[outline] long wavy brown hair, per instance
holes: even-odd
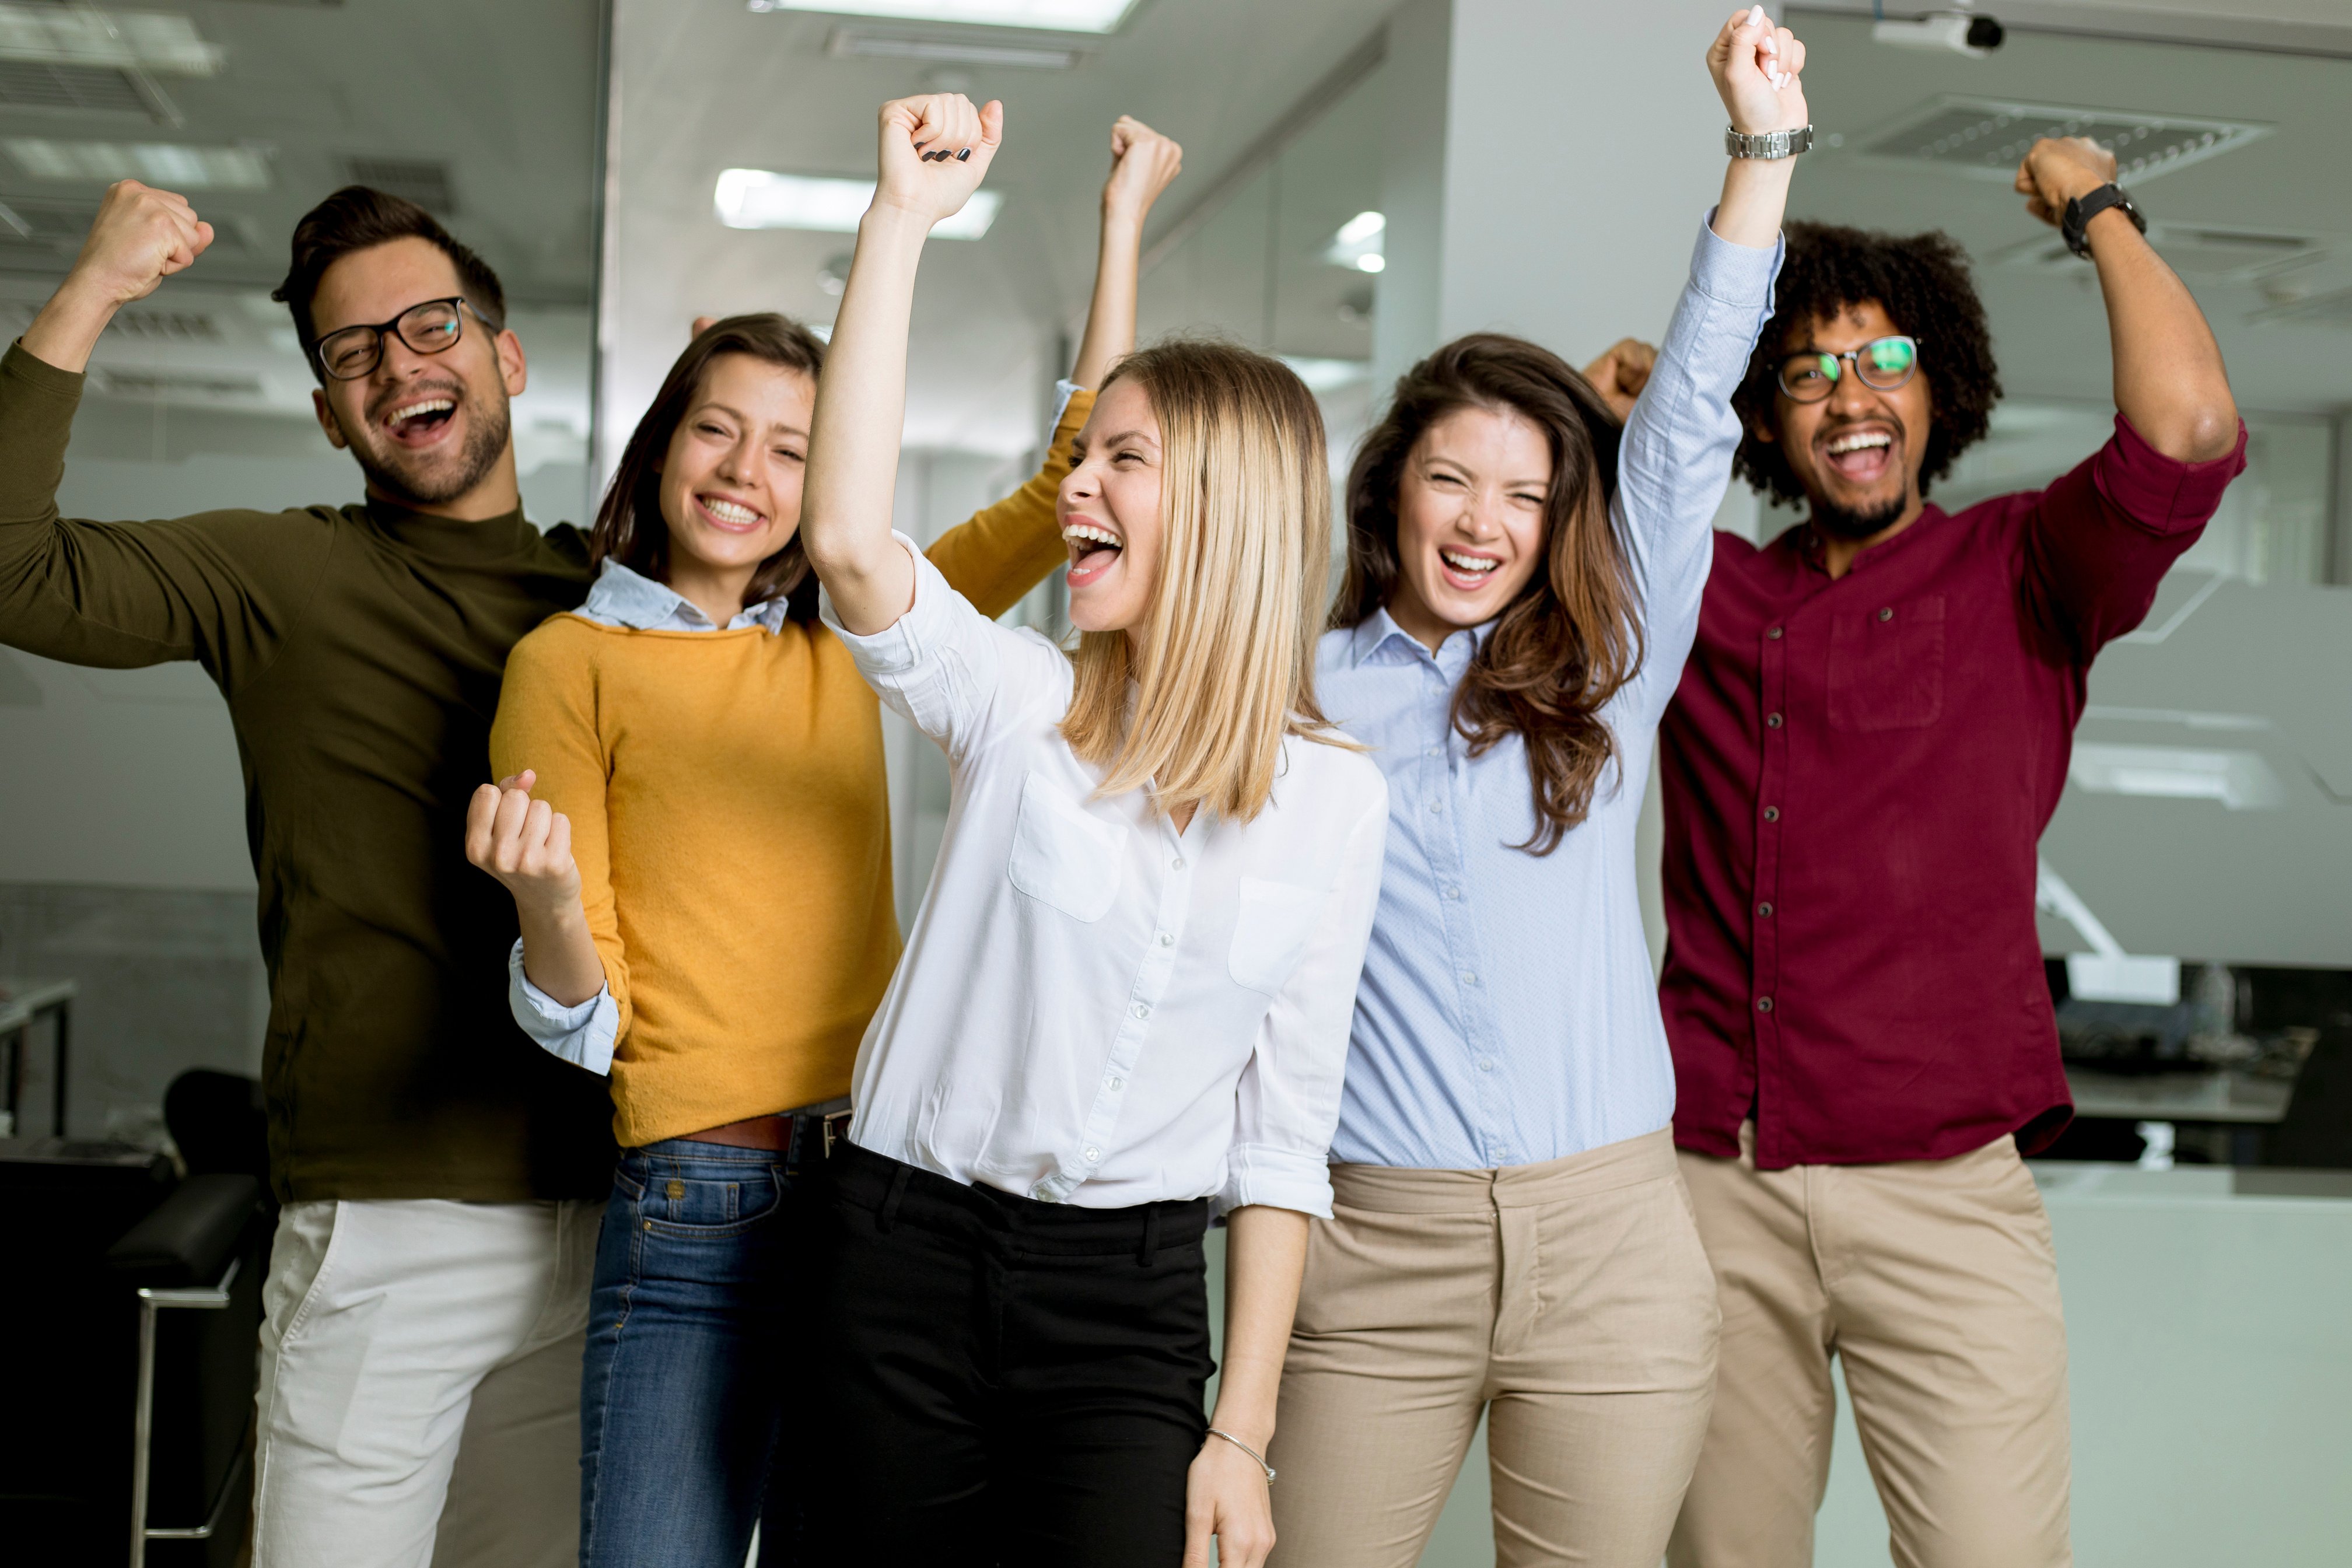
[[[611,558],[654,580],[668,582],[670,531],[660,507],[661,467],[677,429],[693,403],[709,365],[723,354],[740,354],[815,379],[822,368],[824,346],[803,326],[778,313],[763,312],[723,318],[697,334],[673,364],[654,400],[631,434],[600,505],[588,543],[592,568]],[[797,530],[784,546],[762,561],[747,588],[744,602],[748,608],[781,595],[788,596],[787,617],[808,624],[817,620],[817,586]]]
[[[1330,620],[1333,627],[1354,627],[1391,602],[1401,576],[1397,509],[1405,465],[1429,426],[1465,408],[1517,413],[1545,433],[1553,470],[1545,506],[1546,562],[1498,618],[1454,693],[1452,721],[1475,757],[1517,733],[1527,752],[1537,829],[1518,848],[1547,856],[1588,814],[1602,773],[1618,754],[1603,710],[1642,666],[1645,645],[1634,566],[1611,520],[1622,425],[1584,377],[1550,352],[1514,336],[1479,332],[1444,345],[1401,377],[1384,418],[1364,439],[1347,481],[1348,567]]]

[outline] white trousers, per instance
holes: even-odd
[[[480,1204],[404,1200],[294,1203],[280,1215],[263,1296],[253,1568],[568,1568],[578,1560],[581,1365],[602,1202]]]

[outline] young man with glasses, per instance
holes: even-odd
[[[569,1564],[576,1557],[579,1377],[590,1274],[612,1154],[603,1083],[530,1047],[510,1020],[505,994],[514,908],[461,854],[466,805],[488,769],[488,734],[509,647],[550,615],[578,605],[589,583],[583,538],[567,524],[542,535],[523,518],[508,408],[527,371],[493,272],[420,207],[359,186],[339,192],[302,218],[281,289],[319,380],[315,411],[330,443],[352,451],[367,480],[364,503],[122,524],[61,520],[54,500],[89,353],[114,313],[197,258],[212,233],[181,197],[126,181],[110,190],[73,270],[0,365],[0,642],[53,659],[115,668],[193,658],[222,689],[239,738],[272,998],[265,1056],[274,1184],[283,1206],[265,1290],[253,1559],[257,1568]]]
[[[2196,538],[2242,464],[2244,438],[2216,343],[2189,293],[2143,237],[2108,153],[2087,141],[2042,141],[2024,158],[2016,188],[2096,267],[2114,349],[2115,437],[2052,487],[1945,513],[1926,494],[1985,429],[1999,387],[1982,310],[1954,241],[1792,224],[1777,300],[1736,403],[1748,428],[1736,465],[1762,491],[1811,509],[1807,521],[1760,549],[1719,533],[1696,645],[1664,729],[1664,891],[1671,942],[1660,989],[1678,1075],[1675,1134],[1723,1308],[1719,1373],[1708,1433],[1668,1554],[1675,1568],[1799,1568],[1809,1562],[1834,1421],[1830,1358],[1839,1356],[1900,1562],[1926,1568],[2047,1568],[2070,1562],[2064,1337],[2050,1228],[2021,1155],[2047,1144],[2071,1116],[2035,923],[2036,842],[2058,799],[2094,655],[2144,617],[2165,570]]]

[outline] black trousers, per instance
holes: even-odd
[[[938,1567],[1003,1564],[1029,1568],[1178,1568],[1183,1544],[1186,1472],[1204,1436],[1203,1389],[1212,1370],[1202,1247],[1208,1211],[1204,1199],[1106,1211],[1045,1204],[982,1186],[969,1186],[851,1146],[835,1154],[813,1240],[819,1432],[805,1525],[809,1563]]]

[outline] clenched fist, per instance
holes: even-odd
[[[530,796],[536,773],[528,770],[477,790],[467,810],[465,852],[470,863],[492,876],[511,892],[520,909],[552,914],[578,908],[582,881],[571,850],[572,827],[568,817]]]
[[[1101,196],[1105,218],[1122,218],[1139,225],[1157,199],[1181,170],[1182,149],[1177,142],[1131,117],[1122,115],[1114,124],[1111,136],[1113,167]]]
[[[213,242],[214,226],[199,218],[185,197],[126,179],[109,188],[68,279],[68,285],[79,285],[109,306],[119,306],[150,295],[164,278],[187,268]]]
[[[1635,339],[1625,337],[1611,347],[1601,357],[1584,367],[1582,374],[1622,422],[1628,419],[1656,363],[1656,347]]]
[[[2115,154],[2089,138],[2045,138],[2037,141],[2028,152],[2018,171],[2013,188],[2026,198],[2029,214],[2053,226],[2061,225],[2067,204],[2114,181],[2118,164]]]
[[[982,182],[1003,139],[1003,109],[996,100],[976,109],[962,94],[937,94],[890,101],[880,110],[878,131],[878,180],[874,206],[900,209],[932,225],[960,211]]]

